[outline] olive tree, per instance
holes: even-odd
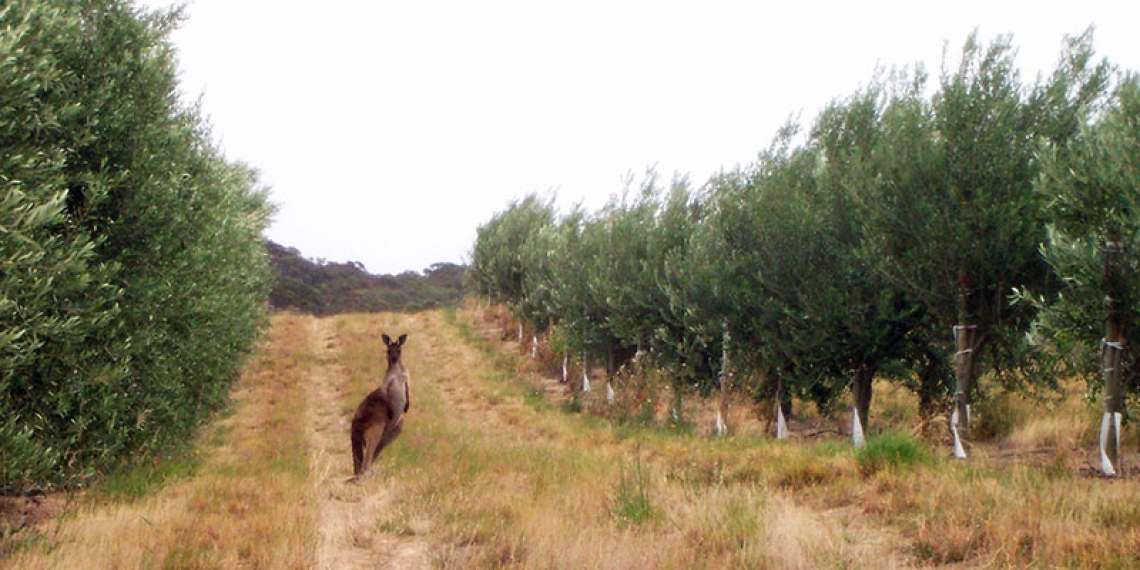
[[[1119,432],[1126,390],[1136,391],[1140,371],[1133,346],[1140,342],[1140,305],[1140,260],[1134,254],[1140,243],[1140,79],[1132,75],[1118,86],[1110,106],[1094,125],[1085,125],[1066,145],[1045,147],[1040,154],[1044,165],[1036,187],[1047,200],[1050,227],[1042,251],[1045,260],[1060,279],[1060,293],[1052,297],[1023,291],[1021,296],[1042,310],[1030,338],[1039,346],[1066,360],[1071,371],[1085,373],[1097,391],[1103,391],[1104,413],[1101,430],[1102,468],[1107,475],[1115,475],[1119,468]]]
[[[992,369],[1009,369],[1034,311],[1027,305],[1008,302],[1014,286],[1042,287],[1050,272],[1036,249],[1045,238],[1044,198],[1032,188],[1040,169],[1034,155],[1039,143],[1063,144],[1087,106],[1076,102],[1097,98],[1100,84],[1094,74],[1056,73],[1048,81],[1030,88],[1019,79],[1009,39],[1001,38],[986,47],[970,36],[956,71],[944,70],[934,96],[926,102],[916,87],[894,100],[886,114],[882,144],[878,145],[883,172],[863,201],[869,257],[874,271],[902,291],[952,338],[956,380],[952,426],[969,426],[969,407],[983,355]],[[1089,49],[1088,41],[1069,44],[1063,60],[1079,66],[1088,61],[1076,55]]]

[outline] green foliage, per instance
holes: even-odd
[[[45,0],[10,4],[0,8],[0,198],[0,306],[0,416],[9,419],[0,428],[0,448],[15,451],[0,458],[0,490],[76,482],[129,455],[151,453],[181,439],[210,412],[222,404],[261,323],[268,274],[260,235],[270,209],[249,168],[226,162],[214,148],[198,112],[178,106],[174,55],[165,38],[178,19],[178,13],[144,14],[123,0]]]
[[[866,163],[875,140],[878,92],[872,91],[833,104],[818,117],[805,145],[792,147],[798,128],[789,124],[752,170],[717,180],[715,213],[708,220],[721,244],[725,265],[718,285],[736,308],[723,316],[732,333],[733,345],[752,357],[750,364],[767,379],[778,379],[784,393],[796,393],[826,408],[851,381],[852,371],[863,367],[871,374],[904,354],[907,336],[920,316],[898,290],[872,272],[858,252],[863,240],[856,204],[874,173]]]
[[[587,217],[581,210],[576,210],[563,219],[557,230],[555,261],[549,267],[554,270],[547,274],[558,323],[566,332],[567,346],[576,352],[594,353],[599,354],[614,344],[614,336],[607,323],[608,315],[605,282],[595,274],[607,260],[605,234],[596,217]]]
[[[691,192],[685,179],[675,179],[669,190],[661,194],[654,223],[647,230],[648,254],[643,271],[643,303],[653,318],[644,327],[654,362],[673,374],[675,391],[680,392],[692,387],[705,394],[718,386],[723,344],[723,316],[727,313],[718,280],[720,244],[704,231],[709,211],[707,195]]]
[[[803,133],[797,124],[786,125],[756,163],[717,175],[696,192],[681,178],[664,192],[653,174],[593,215],[577,209],[559,219],[550,207],[531,195],[483,225],[475,245],[473,273],[481,294],[506,302],[522,320],[539,332],[555,325],[561,347],[607,356],[618,365],[644,348],[653,364],[669,373],[678,393],[716,389],[726,352],[737,389],[768,398],[779,384],[786,399],[795,394],[828,410],[845,388],[852,388],[860,415],[870,406],[870,381],[881,375],[917,393],[924,416],[948,403],[956,358],[962,358],[961,389],[968,394],[983,365],[1009,388],[1055,369],[1029,351],[1025,335],[1041,310],[1032,338],[1055,353],[1082,356],[1069,364],[1090,371],[1096,354],[1092,341],[1103,323],[1097,252],[1109,230],[1131,252],[1140,233],[1136,218],[1136,80],[1124,81],[1111,104],[1105,100],[1113,69],[1093,56],[1090,33],[1067,40],[1055,72],[1029,85],[1018,77],[1011,40],[1002,37],[986,46],[971,36],[956,67],[945,68],[931,90],[923,68],[877,74],[866,88],[825,108]],[[969,324],[971,348],[959,354],[950,329],[955,324]],[[1129,360],[1129,385],[1137,386],[1137,367]],[[1125,274],[1140,274],[1134,256]],[[1015,291],[1039,292],[1019,295],[1024,302],[1010,303]],[[1126,293],[1130,310],[1140,290]]]
[[[517,303],[517,311],[520,318],[534,331],[545,331],[561,319],[556,304],[557,289],[554,285],[557,279],[556,274],[561,271],[557,264],[562,260],[558,254],[560,243],[559,227],[553,222],[553,212],[551,208],[549,221],[540,213],[541,219],[534,222],[537,226],[521,246],[518,252],[519,260],[523,269],[522,300]]]
[[[1062,358],[1072,371],[1085,373],[1099,388],[1099,351],[1109,310],[1104,301],[1106,294],[1113,295],[1125,326],[1125,347],[1140,346],[1140,304],[1140,258],[1135,253],[1140,250],[1140,104],[1140,80],[1133,74],[1122,81],[1097,123],[1085,126],[1068,144],[1043,149],[1043,172],[1036,187],[1047,200],[1052,222],[1041,254],[1062,282],[1054,298],[1041,291],[1023,290],[1020,298],[1042,310],[1029,338],[1050,355]],[[1109,241],[1121,244],[1123,255],[1122,282],[1111,284],[1106,281],[1104,249]],[[1136,390],[1140,376],[1134,349],[1127,348],[1122,362],[1124,385]]]
[[[588,264],[595,256],[596,243],[588,239],[593,235],[585,232],[586,219],[583,210],[576,209],[563,217],[559,223],[544,230],[542,239],[531,247],[537,252],[543,243],[551,247],[547,252],[551,257],[543,259],[542,272],[534,276],[533,282],[532,289],[543,287],[548,291],[553,311],[550,317],[559,333],[557,337],[563,349],[576,352],[582,350],[595,339],[590,335],[596,331],[603,314],[599,300],[590,292],[589,285]],[[537,253],[532,253],[530,259],[538,258]]]
[[[0,428],[0,467],[9,485],[18,488],[48,479],[59,462],[59,453],[37,440],[30,427],[17,425],[17,418],[12,416]]]
[[[512,203],[505,211],[495,215],[491,220],[477,229],[477,239],[472,255],[470,277],[476,291],[489,294],[494,301],[504,302],[516,309],[525,302],[526,270],[523,255],[529,241],[539,234],[543,228],[552,224],[554,219],[554,212],[551,204],[540,200],[537,195],[531,194],[519,202]]]
[[[613,199],[591,222],[588,227],[598,242],[600,254],[592,258],[590,267],[587,271],[588,288],[593,296],[602,302],[605,315],[604,327],[616,342],[635,347],[645,339],[658,322],[657,313],[663,302],[659,297],[660,293],[654,282],[654,269],[659,265],[651,257],[650,248],[659,201],[654,178],[651,174],[631,201],[628,193],[621,200]]]
[[[1040,145],[1060,145],[1074,134],[1071,127],[1087,120],[1089,107],[1102,95],[1105,70],[1088,68],[1092,50],[1087,37],[1067,44],[1062,67],[1046,82],[1026,87],[1017,74],[1009,39],[1000,39],[985,47],[973,36],[966,42],[957,71],[944,70],[935,95],[928,101],[923,98],[924,76],[918,73],[912,81],[900,81],[892,88],[882,111],[882,133],[873,153],[876,176],[863,203],[867,241],[866,256],[877,273],[908,294],[937,330],[927,332],[927,343],[948,345],[951,325],[968,320],[978,327],[978,352],[989,355],[989,365],[999,370],[1015,368],[1022,334],[1033,316],[1030,306],[1008,302],[1014,287],[1046,288],[1051,276],[1037,250],[1045,238],[1044,200],[1032,189],[1040,167],[1035,155]],[[969,296],[969,307],[963,306],[962,295]]]

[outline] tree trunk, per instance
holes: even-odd
[[[615,359],[615,350],[614,343],[611,339],[607,346],[607,365],[606,388],[606,399],[608,404],[613,404],[615,399],[615,394],[613,386],[616,372]]]
[[[955,356],[956,390],[954,396],[954,408],[951,415],[951,428],[955,443],[955,453],[958,458],[965,459],[965,453],[960,440],[968,431],[970,420],[970,405],[974,384],[975,366],[978,331],[976,312],[976,291],[974,281],[963,268],[959,274],[959,324],[953,328],[955,343]]]
[[[615,348],[612,339],[607,345],[607,381],[612,379],[616,373],[615,366]]]
[[[873,378],[877,370],[875,366],[867,365],[862,365],[856,371],[854,380],[852,386],[852,392],[855,405],[855,413],[860,426],[865,433],[869,425],[869,413],[872,397]]]
[[[941,368],[945,365],[937,358],[932,356],[926,356],[918,372],[919,378],[919,416],[923,421],[928,420],[937,415],[942,404],[942,391],[940,377],[945,371]]]
[[[671,407],[671,418],[674,426],[679,426],[683,421],[683,395],[680,389],[674,384]]]
[[[1116,476],[1123,473],[1120,457],[1120,424],[1123,408],[1122,372],[1121,368],[1125,342],[1125,309],[1123,302],[1125,282],[1123,273],[1124,259],[1123,243],[1111,238],[1105,248],[1105,302],[1108,313],[1102,350],[1102,371],[1104,382],[1104,414],[1101,427],[1100,440],[1103,473],[1108,476]]]
[[[723,331],[722,346],[722,360],[720,374],[718,381],[719,395],[717,414],[717,419],[715,429],[717,435],[727,435],[727,427],[726,420],[728,412],[728,392],[731,381],[731,376],[728,343],[729,343],[729,334],[727,330],[727,326],[722,324]]]

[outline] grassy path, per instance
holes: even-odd
[[[340,347],[345,339],[339,338],[331,320],[309,319],[310,339],[318,356],[318,363],[306,385],[309,404],[304,422],[310,431],[310,461],[314,470],[312,480],[317,501],[318,533],[314,566],[319,569],[386,568],[411,569],[428,567],[424,538],[383,531],[375,523],[392,507],[391,492],[372,477],[358,484],[346,482],[352,474],[349,453],[349,426],[354,407],[349,405],[361,390],[347,390],[344,368],[340,363]]]
[[[701,438],[620,433],[601,421],[563,413],[514,377],[510,361],[476,345],[470,330],[437,312],[414,315],[355,315],[326,319],[287,315],[276,317],[262,353],[251,363],[235,391],[236,411],[211,429],[200,445],[201,465],[187,475],[137,499],[89,498],[60,522],[59,529],[2,563],[9,568],[446,568],[519,567],[554,568],[673,568],[871,566],[895,566],[899,558],[889,545],[859,540],[866,529],[839,512],[818,512],[771,490],[744,482],[725,485],[698,473],[705,462],[684,460]],[[412,376],[412,406],[403,435],[379,460],[373,475],[352,485],[347,423],[359,400],[376,385],[382,373],[379,333],[410,333],[405,359]]]
[[[294,316],[276,317],[260,354],[250,363],[234,391],[235,413],[211,426],[194,451],[201,461],[156,490],[149,488],[146,468],[103,484],[78,500],[80,506],[65,514],[29,546],[0,563],[5,568],[33,569],[44,568],[306,568],[311,566],[311,546],[314,526],[305,425],[300,421],[306,406],[305,382],[317,359],[308,341],[307,319]]]
[[[1140,487],[1130,480],[1109,482],[1077,476],[1063,467],[966,465],[929,455],[903,463],[853,451],[844,441],[780,443],[759,435],[712,438],[700,433],[619,425],[585,414],[564,413],[525,359],[484,337],[471,313],[430,312],[413,315],[349,315],[323,319],[292,315],[276,316],[263,348],[236,386],[234,412],[211,427],[197,445],[197,458],[161,485],[108,483],[78,499],[79,506],[43,526],[39,535],[0,563],[5,568],[674,568],[1132,567],[1140,550]],[[411,377],[411,407],[402,436],[382,454],[371,476],[350,485],[349,419],[361,399],[378,384],[383,371],[380,333],[410,334],[404,355]]]

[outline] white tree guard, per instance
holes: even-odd
[[[953,437],[954,451],[955,457],[962,460],[966,459],[967,456],[961,441],[958,428],[959,424],[959,416],[957,407],[956,405],[951,415],[950,425]],[[969,407],[967,404],[967,419],[969,416]]]
[[[853,408],[853,418],[852,435],[853,443],[856,448],[862,448],[865,444],[865,440],[863,427],[862,427],[857,408]]]
[[[536,334],[532,336],[531,355],[532,359],[536,359],[537,355],[538,341]]]
[[[562,368],[561,379],[562,383],[566,383],[568,379],[568,352],[564,352],[564,357],[562,363]]]
[[[524,341],[524,332],[523,325],[520,320],[518,327],[518,343],[521,345]]]
[[[730,379],[728,346],[730,341],[730,336],[727,327],[727,320],[722,318],[722,359],[720,373],[718,380],[718,387],[720,390],[722,399],[718,406],[715,426],[716,434],[722,436],[727,435],[727,427],[721,411],[721,406],[727,406],[725,390]]]
[[[1099,441],[1102,469],[1103,474],[1110,477],[1114,477],[1118,474],[1116,468],[1112,463],[1107,453],[1108,442],[1110,427],[1115,428],[1114,432],[1115,437],[1116,449],[1120,450],[1120,433],[1122,418],[1122,414],[1118,412],[1111,413],[1106,411],[1102,418]]]
[[[615,393],[611,383],[607,381],[606,386],[606,400],[608,404],[613,405],[615,400]]]
[[[587,372],[588,368],[588,361],[585,353],[583,353],[582,360],[583,365],[582,372],[582,392],[585,393],[590,391],[590,383]]]
[[[789,434],[785,418],[778,397],[776,405],[777,409],[777,431],[776,436],[778,440],[788,439]]]

